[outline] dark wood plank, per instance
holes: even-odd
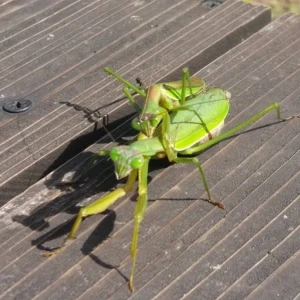
[[[205,9],[198,0],[178,1],[165,0],[161,1],[112,0],[108,1],[29,1],[26,5],[9,2],[0,19],[0,24],[6,24],[0,33],[1,40],[0,89],[1,103],[18,98],[28,98],[33,102],[32,109],[22,115],[8,114],[2,111],[0,117],[0,196],[1,205],[25,189],[94,142],[106,132],[101,129],[104,116],[109,116],[109,129],[115,128],[123,119],[127,119],[133,114],[133,109],[127,105],[122,95],[120,84],[103,72],[104,66],[108,65],[132,81],[139,75],[146,84],[164,79],[178,78],[182,66],[188,66],[193,73],[209,63],[258,30],[270,21],[270,10],[260,7],[253,7],[234,0],[229,0],[212,11]]]
[[[135,202],[129,197],[119,200],[108,214],[86,218],[81,226],[76,239],[58,255],[49,259],[44,259],[39,255],[48,248],[58,246],[75,218],[70,217],[77,212],[73,205],[91,203],[116,185],[111,164],[100,158],[85,180],[71,189],[56,187],[57,183],[77,176],[93,152],[112,145],[110,136],[106,136],[15,198],[1,208],[0,244],[1,299],[183,299],[246,299],[273,297],[276,293],[289,300],[299,294],[299,287],[294,280],[299,271],[299,209],[300,202],[299,191],[300,167],[299,147],[300,119],[284,123],[276,122],[275,114],[270,114],[252,125],[246,132],[213,147],[200,155],[213,197],[227,205],[224,211],[198,199],[205,199],[206,195],[197,171],[193,166],[177,164],[167,166],[161,162],[153,163],[150,173],[149,203],[140,233],[138,259],[135,281],[136,293],[130,294],[126,282],[131,266],[129,251],[132,233],[132,218]],[[299,17],[288,14],[276,20],[242,43],[209,64],[198,72],[209,84],[224,87],[232,93],[231,108],[226,127],[231,128],[275,100],[280,103],[283,117],[299,113],[300,59],[299,51],[300,45]],[[127,122],[110,132],[118,142],[122,136],[131,135],[130,123]]]

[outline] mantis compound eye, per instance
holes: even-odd
[[[112,148],[110,152],[110,156],[113,161],[117,161],[119,157],[119,152],[117,148]]]
[[[157,127],[161,119],[156,116],[157,117],[152,117],[150,123],[151,121],[151,125],[155,127]]]
[[[141,125],[140,121],[136,118],[132,120],[131,124],[134,129],[138,131],[141,131]]]
[[[141,156],[142,157],[137,157],[133,159],[132,160],[130,164],[133,170],[134,169],[139,169],[142,165],[144,161],[143,157]]]

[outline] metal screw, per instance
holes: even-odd
[[[30,100],[26,99],[17,99],[15,100],[10,100],[3,104],[3,110],[10,113],[18,113],[26,111],[32,106],[32,102]]]
[[[201,4],[201,6],[207,9],[211,9],[218,6],[224,2],[221,0],[204,0]]]

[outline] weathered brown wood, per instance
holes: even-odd
[[[270,114],[257,122],[246,132],[219,144],[200,155],[213,197],[226,205],[226,210],[220,210],[199,199],[207,197],[197,171],[193,166],[176,164],[167,167],[160,162],[153,164],[150,174],[152,179],[149,185],[149,203],[140,233],[138,259],[135,281],[136,293],[130,294],[126,281],[131,265],[129,250],[132,233],[132,219],[135,202],[128,197],[117,202],[107,215],[86,218],[79,230],[77,239],[69,245],[56,257],[45,259],[39,255],[48,247],[54,247],[60,243],[73,221],[74,205],[89,203],[101,196],[116,184],[111,164],[104,159],[99,160],[86,179],[72,189],[59,189],[55,184],[78,174],[92,153],[98,149],[111,146],[110,137],[106,136],[1,208],[0,253],[1,299],[214,299],[274,299],[294,299],[300,292],[300,287],[295,280],[300,273],[299,262],[299,216],[300,202],[299,191],[300,169],[299,145],[300,123],[299,118],[285,123],[276,123],[275,114]],[[300,18],[287,13],[196,73],[212,85],[224,87],[232,93],[231,107],[226,128],[231,128],[275,100],[280,103],[283,117],[299,113],[300,59]],[[111,132],[115,139],[133,134],[128,122]]]
[[[237,1],[229,0],[212,11],[203,8],[199,0],[177,1],[166,0],[160,1],[113,0],[109,1],[31,1],[24,3],[7,2],[3,4],[3,10],[0,19],[0,77],[0,90],[1,102],[24,97],[33,101],[32,110],[20,115],[13,115],[1,112],[0,119],[0,200],[2,204],[84,149],[103,135],[102,126],[102,116],[109,115],[110,130],[124,118],[128,118],[133,112],[132,108],[124,106],[126,102],[122,97],[121,85],[102,71],[104,66],[108,65],[131,80],[140,76],[146,84],[163,78],[176,78],[180,73],[182,66],[188,66],[193,73],[209,63],[258,30],[270,21],[270,9],[259,7],[253,7]]]

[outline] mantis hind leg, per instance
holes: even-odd
[[[276,110],[277,118],[278,120],[283,122],[291,120],[295,118],[300,118],[300,115],[294,115],[290,117],[286,118],[281,117],[279,104],[275,102],[269,105],[264,109],[260,111],[240,124],[224,133],[210,140],[205,143],[193,147],[180,152],[181,154],[185,155],[189,155],[201,152],[210,147],[220,142],[221,141],[230,137],[234,134],[248,126],[264,116],[265,115],[274,110]]]
[[[286,118],[282,118],[280,112],[279,103],[272,103],[264,109],[259,112],[243,122],[239,125],[226,132],[219,136],[203,144],[196,146],[190,148],[180,152],[180,154],[186,154],[190,155],[192,154],[196,154],[227,138],[228,138],[245,127],[249,125],[262,117],[271,111],[276,110],[277,116],[278,121],[288,121],[295,118],[300,118],[300,115],[294,115],[290,117]],[[174,162],[190,163],[194,163],[197,167],[199,171],[209,198],[209,202],[222,208],[224,208],[223,204],[216,202],[212,201],[210,195],[208,185],[203,171],[200,163],[197,157],[191,158],[178,158],[176,153],[176,157],[173,158]]]
[[[204,185],[204,187],[207,193],[208,197],[208,202],[220,208],[224,209],[224,205],[222,203],[212,200],[207,181],[203,170],[200,162],[198,158],[196,157],[189,158],[183,157],[174,157],[173,160],[174,162],[179,163],[193,163],[198,169]]]
[[[219,202],[212,200],[207,181],[199,159],[196,157],[189,158],[187,157],[179,157],[178,158],[177,153],[174,149],[174,146],[171,140],[170,141],[169,133],[170,119],[169,115],[166,115],[164,121],[162,125],[163,126],[162,143],[164,147],[165,151],[170,162],[183,163],[193,163],[198,169],[208,196],[208,201],[212,204],[217,206],[223,209],[224,205]]]
[[[133,170],[130,174],[128,178],[127,182],[123,188],[118,188],[85,207],[81,208],[76,218],[72,228],[70,232],[64,240],[61,246],[51,252],[43,253],[42,256],[49,257],[55,255],[61,251],[66,245],[68,241],[74,239],[76,234],[83,219],[85,217],[103,212],[116,201],[121,197],[125,195],[132,189],[137,176],[137,170]]]
[[[148,172],[149,158],[145,158],[145,161],[143,165],[139,170],[139,175],[138,173],[139,181],[139,187],[138,191],[139,195],[135,209],[134,214],[134,225],[132,243],[131,248],[132,266],[131,272],[129,280],[129,287],[132,292],[134,291],[133,279],[135,271],[137,251],[138,237],[140,225],[143,219],[144,215],[147,205],[148,198],[147,193],[147,180]]]

